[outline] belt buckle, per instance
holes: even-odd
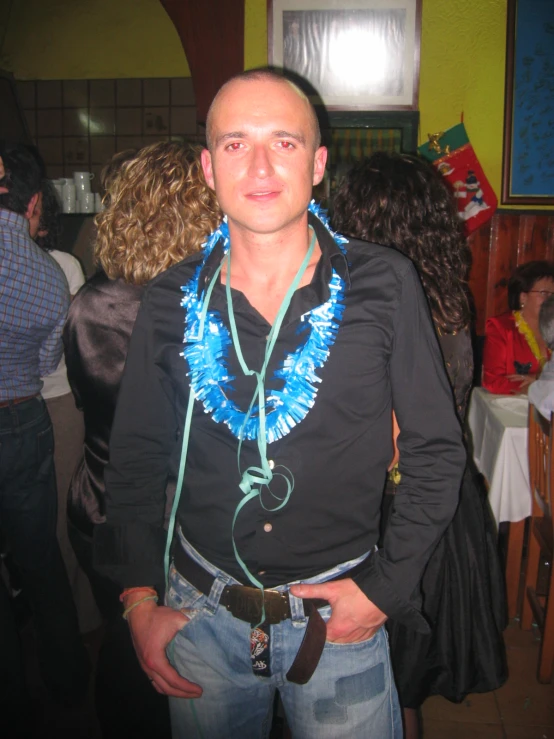
[[[262,591],[251,587],[239,585],[231,585],[226,588],[228,594],[226,607],[234,617],[252,624],[256,624],[262,621]],[[270,624],[277,624],[290,617],[290,608],[287,594],[276,590],[264,590],[265,617],[264,622]]]

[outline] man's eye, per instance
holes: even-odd
[[[291,150],[295,148],[293,143],[289,141],[281,141],[283,142],[278,142],[280,143],[280,147],[286,150]]]
[[[227,149],[233,151],[239,150],[242,146],[243,145],[239,142],[233,142],[229,144],[228,143]]]

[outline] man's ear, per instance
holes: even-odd
[[[35,193],[30,199],[26,210],[24,215],[27,220],[30,220],[34,213],[38,203],[40,197],[40,193]]]
[[[327,159],[327,148],[321,145],[316,151],[314,159],[314,164],[313,185],[315,186],[319,184],[322,180],[324,176],[326,163]]]
[[[205,178],[208,185],[211,189],[215,190],[215,183],[213,173],[213,169],[211,153],[207,149],[203,149],[201,153],[201,162]]]

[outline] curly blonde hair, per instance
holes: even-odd
[[[159,142],[141,149],[134,158],[125,162],[108,186],[108,208],[95,218],[98,232],[94,255],[110,279],[122,278],[126,282],[139,285],[144,284],[160,273],[199,249],[209,233],[217,226],[222,216],[215,194],[206,184],[199,158],[200,148],[169,142]]]

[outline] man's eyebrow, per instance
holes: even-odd
[[[230,132],[220,135],[215,138],[215,144],[218,145],[230,139],[241,138],[245,138],[246,134],[241,131],[233,131],[235,132]]]
[[[274,131],[272,135],[276,138],[291,138],[295,140],[305,147],[306,144],[306,140],[305,136],[300,133],[296,132],[292,132],[284,130],[277,130],[279,131]]]
[[[306,146],[306,137],[300,133],[283,130],[277,130],[272,132],[272,138],[290,138],[298,142],[303,146]],[[248,134],[242,131],[233,131],[217,136],[215,139],[215,145],[217,146],[228,140],[235,139],[248,138]]]

